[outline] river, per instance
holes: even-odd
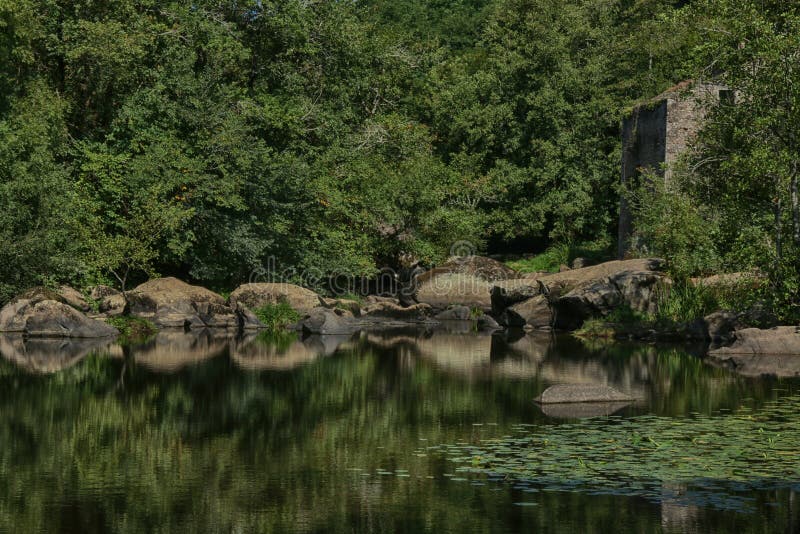
[[[800,386],[797,378],[747,377],[704,361],[702,348],[591,342],[559,336],[512,333],[485,335],[459,326],[446,331],[402,330],[300,340],[293,334],[263,334],[242,339],[214,331],[164,332],[142,345],[124,346],[99,342],[0,338],[0,532],[454,532],[791,532],[799,530],[800,457],[780,444],[800,434],[800,411],[794,411]],[[639,399],[629,405],[541,408],[532,399],[557,382],[608,384]]]

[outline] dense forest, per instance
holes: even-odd
[[[620,194],[630,195],[636,211],[640,253],[667,256],[677,276],[760,269],[771,276],[773,294],[787,311],[797,299],[800,235],[797,176],[800,153],[800,12],[788,2],[721,0],[266,0],[167,2],[151,0],[0,0],[0,303],[27,286],[68,282],[80,286],[106,281],[121,286],[154,274],[172,274],[217,288],[230,288],[273,260],[281,269],[367,276],[412,257],[432,264],[446,258],[454,242],[470,242],[480,251],[541,251],[556,244],[596,243],[609,247],[615,233]],[[719,79],[741,96],[717,107],[672,182],[620,191],[620,122],[633,106],[686,79]]]

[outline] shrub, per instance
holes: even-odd
[[[299,313],[295,310],[286,302],[281,302],[273,304],[268,304],[253,310],[255,314],[261,322],[271,330],[278,330],[296,322],[301,318]]]

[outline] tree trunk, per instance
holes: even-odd
[[[774,221],[775,243],[775,252],[774,275],[776,289],[780,289],[782,285],[781,267],[783,252],[782,217],[782,200],[780,196],[779,180],[775,177],[775,191],[776,195],[773,201]]]
[[[800,247],[800,196],[798,193],[798,165],[796,160],[792,163],[791,186],[791,197],[793,221],[793,239],[795,246]]]

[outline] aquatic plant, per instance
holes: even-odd
[[[678,419],[650,415],[631,418],[613,417],[596,418],[555,426],[516,425],[512,435],[471,444],[442,445],[429,449],[442,453],[458,465],[458,472],[486,475],[493,480],[507,480],[536,489],[643,497],[655,501],[685,499],[693,503],[725,509],[741,510],[748,505],[742,492],[778,488],[800,488],[800,450],[797,446],[800,435],[800,396],[792,396],[769,404],[757,413],[745,408],[735,413],[712,416],[696,414]]]

